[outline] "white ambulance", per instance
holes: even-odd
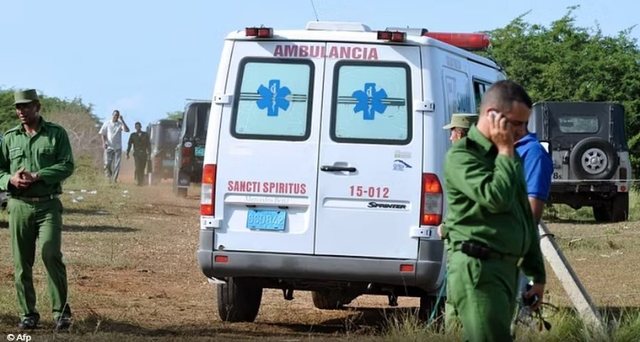
[[[294,290],[311,290],[315,307],[336,310],[361,294],[388,295],[390,305],[396,305],[398,296],[421,297],[421,312],[429,312],[444,281],[443,243],[435,232],[443,217],[443,162],[449,145],[449,132],[442,129],[454,112],[475,112],[481,95],[489,85],[505,77],[496,63],[464,49],[488,47],[488,36],[481,34],[448,34],[414,30],[389,29],[376,32],[359,23],[310,22],[304,30],[276,30],[266,27],[252,27],[229,34],[225,40],[214,90],[205,151],[201,195],[200,245],[196,255],[204,275],[218,283],[218,311],[223,321],[253,321],[257,316],[264,288],[283,289],[284,299],[292,299]]]

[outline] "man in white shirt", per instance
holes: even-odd
[[[104,123],[99,132],[102,139],[104,150],[104,166],[105,174],[111,182],[116,183],[118,177],[122,152],[122,131],[129,132],[129,129],[119,111],[114,109],[112,116],[112,120]]]

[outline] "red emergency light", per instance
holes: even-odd
[[[459,33],[437,32],[426,32],[422,35],[435,39],[436,39],[457,47],[467,50],[474,51],[487,49],[491,43],[488,35],[484,33]]]
[[[385,40],[393,42],[404,42],[406,39],[406,32],[394,31],[396,32],[388,31],[377,31],[377,39],[380,40]]]
[[[245,29],[245,34],[247,37],[268,38],[272,38],[273,36],[273,29],[268,27],[248,27],[246,28]]]

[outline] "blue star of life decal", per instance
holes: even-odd
[[[387,92],[383,89],[376,90],[376,83],[365,83],[364,90],[358,90],[353,92],[352,97],[356,99],[357,102],[354,108],[354,113],[363,112],[363,120],[374,120],[376,111],[381,114],[386,110],[387,104],[383,103],[382,101],[387,98]]]
[[[284,86],[280,88],[280,80],[274,80],[269,81],[268,88],[261,84],[257,91],[260,97],[256,102],[258,108],[263,109],[267,108],[267,116],[278,116],[279,109],[286,110],[289,108],[290,102],[287,98],[291,93],[290,89]]]

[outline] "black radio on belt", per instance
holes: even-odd
[[[479,259],[484,260],[489,259],[491,255],[491,249],[487,246],[479,242],[473,241],[465,241],[461,243],[461,251],[469,256]]]

